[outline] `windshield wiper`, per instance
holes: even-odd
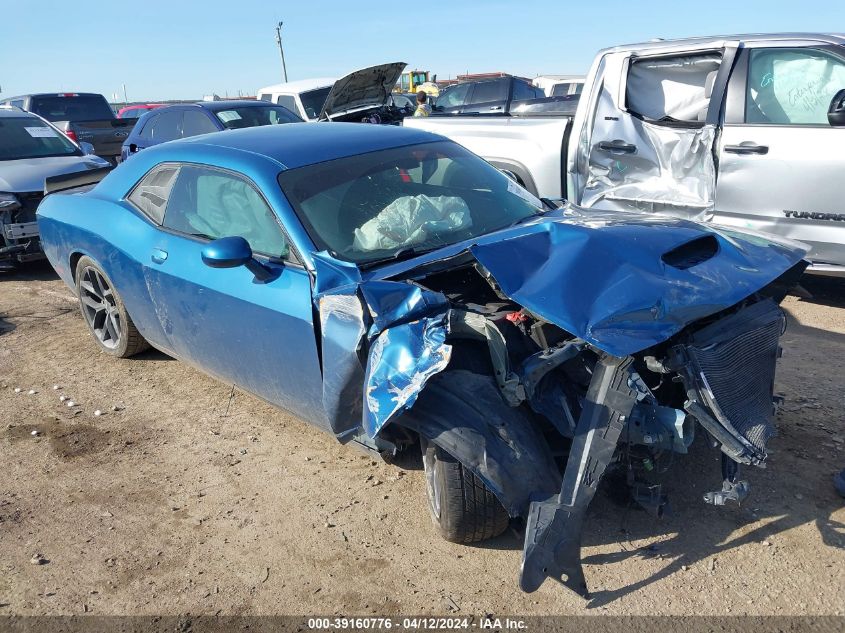
[[[366,261],[360,263],[359,267],[364,269],[390,262],[395,262],[404,261],[432,251],[437,250],[440,246],[419,249],[414,247],[408,247],[402,248],[390,255],[385,257]]]

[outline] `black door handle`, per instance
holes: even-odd
[[[723,148],[725,152],[745,155],[752,154],[764,155],[768,153],[769,148],[766,146],[758,145],[750,143],[746,144],[744,143],[737,145],[727,145]]]
[[[611,141],[605,141],[599,142],[598,147],[603,150],[613,152],[631,154],[635,153],[637,149],[636,145],[628,143],[622,140],[615,140]]]

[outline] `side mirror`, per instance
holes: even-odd
[[[845,126],[845,89],[841,89],[836,93],[831,101],[828,113],[828,119],[830,126],[839,127]]]
[[[80,148],[85,155],[95,155],[95,149],[92,143],[82,141],[79,144]]]
[[[247,240],[240,236],[233,236],[216,239],[212,241],[202,250],[201,255],[204,264],[212,268],[232,268],[243,266],[252,272],[258,282],[265,282],[270,281],[278,277],[279,273],[275,270],[264,265],[253,258],[252,250]]]
[[[203,249],[201,254],[203,263],[212,268],[231,268],[245,265],[248,261],[252,260],[253,254],[250,246],[245,238],[238,236],[219,238],[211,242]]]
[[[132,143],[129,146],[129,152],[131,153],[135,153],[140,150],[139,149],[137,145],[138,144]]]

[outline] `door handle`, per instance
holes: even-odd
[[[157,264],[161,264],[165,262],[168,256],[168,253],[161,249],[155,248],[152,249],[151,258],[152,262]]]
[[[728,145],[724,146],[724,151],[728,153],[733,153],[743,155],[754,154],[763,155],[767,154],[769,150],[769,146],[758,145],[751,142],[744,142],[738,145]]]
[[[635,153],[637,149],[636,145],[628,143],[622,140],[605,141],[599,142],[598,147],[603,150],[616,153],[620,153],[631,154]]]

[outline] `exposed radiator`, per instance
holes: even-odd
[[[718,420],[728,428],[732,427],[750,443],[764,453],[767,441],[775,434],[773,396],[775,368],[779,352],[779,339],[785,328],[785,316],[778,306],[771,301],[762,301],[716,322],[697,332],[687,347],[688,356],[693,363],[695,372],[705,388],[702,393],[707,405]]]

